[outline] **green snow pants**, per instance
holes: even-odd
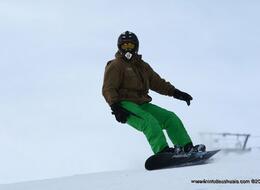
[[[134,103],[130,101],[121,101],[121,106],[133,114],[128,117],[127,124],[144,133],[152,149],[155,154],[163,150],[167,146],[168,146],[165,135],[164,136],[163,129],[167,130],[166,131],[168,136],[174,145],[183,146],[190,142],[192,142],[190,137],[185,129],[183,124],[176,114],[172,112],[150,103],[146,103],[139,105]]]

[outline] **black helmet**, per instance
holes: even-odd
[[[126,31],[119,36],[117,45],[120,52],[122,54],[128,59],[132,59],[131,58],[133,54],[137,54],[139,47],[139,41],[137,37],[133,32],[127,31]],[[130,56],[128,55],[131,54]]]

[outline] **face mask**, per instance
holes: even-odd
[[[135,53],[136,51],[136,45],[134,43],[130,42],[127,42],[123,43],[120,47],[121,52],[127,60],[131,60],[131,59]]]
[[[123,55],[129,60],[132,58],[133,54],[129,52],[127,52]]]

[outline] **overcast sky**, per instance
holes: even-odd
[[[162,76],[178,88],[191,94],[194,99],[189,107],[184,103],[171,98],[151,93],[154,99],[153,103],[173,111],[179,115],[196,143],[200,141],[198,133],[203,131],[212,132],[237,132],[260,135],[259,123],[260,89],[259,85],[260,35],[260,2],[256,0],[201,0],[175,1],[171,0],[159,1],[143,1],[133,0],[128,2],[122,1],[85,1],[81,0],[67,1],[52,0],[36,1],[22,1],[0,0],[0,152],[0,183],[109,170],[142,168],[145,159],[152,153],[143,135],[130,127],[116,122],[102,96],[101,91],[104,68],[108,60],[113,59],[116,50],[117,36],[126,30],[134,31],[140,39],[140,55]]]

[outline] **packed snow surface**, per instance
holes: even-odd
[[[77,175],[66,177],[33,181],[11,184],[0,185],[0,190],[56,190],[60,189],[65,190],[80,190],[84,189],[101,190],[146,189],[152,190],[165,189],[189,189],[204,190],[211,189],[209,190],[226,189],[242,190],[259,189],[260,187],[260,169],[257,161],[260,155],[259,151],[254,151],[249,153],[239,154],[229,153],[231,154],[218,153],[210,163],[203,165],[184,167],[152,171],[147,171],[143,169],[123,171],[117,171],[105,172],[82,175]],[[221,180],[222,183],[193,183],[192,180]],[[258,180],[258,184],[253,183],[252,179]],[[240,182],[236,184],[231,184],[235,181]],[[222,182],[225,180],[226,184]]]

